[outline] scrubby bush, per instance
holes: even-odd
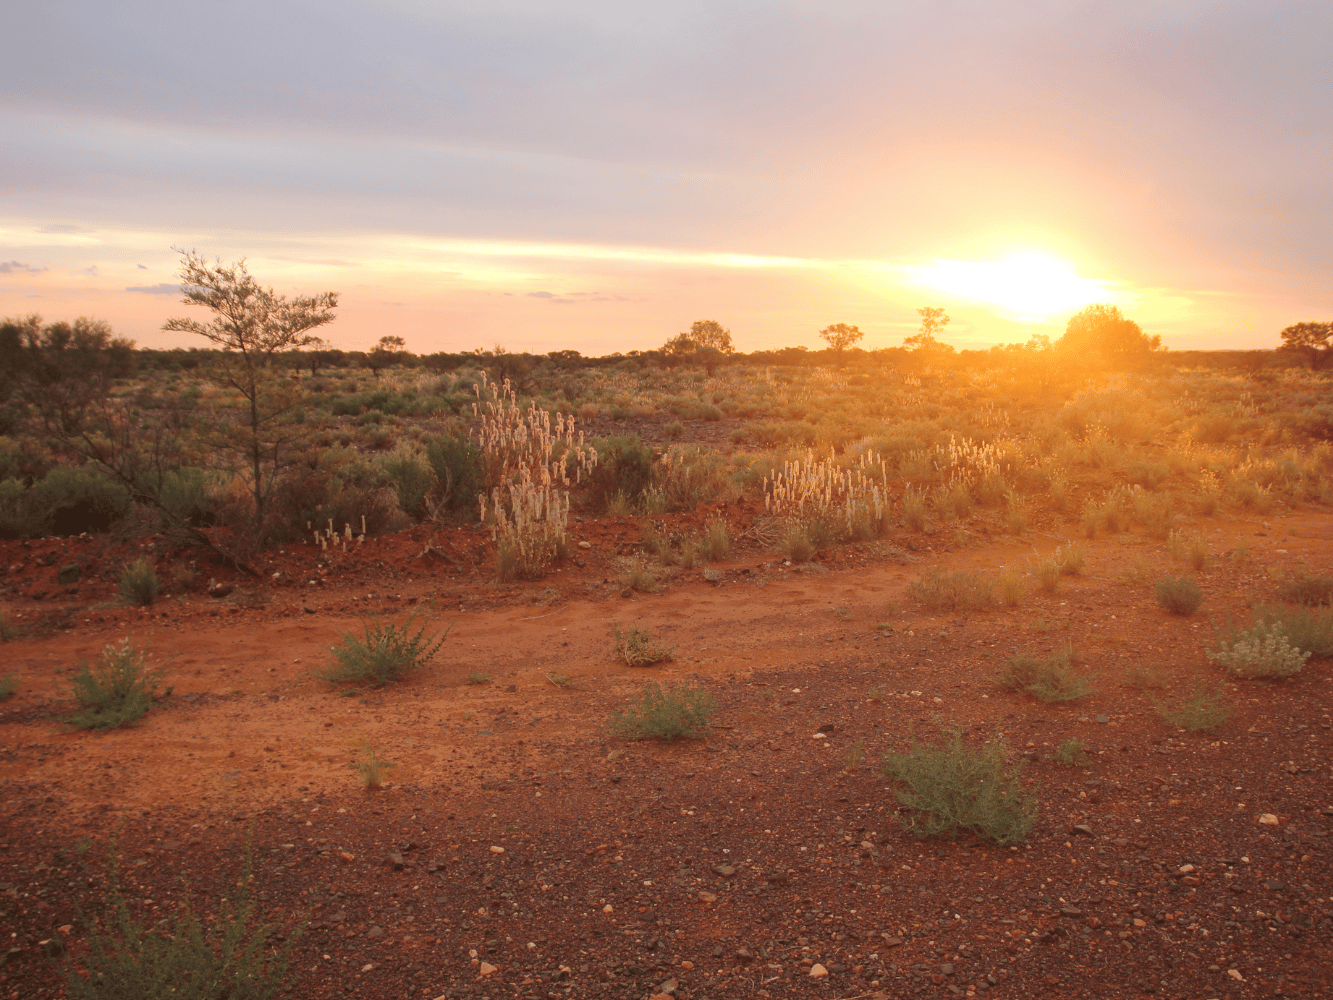
[[[360,742],[360,755],[358,760],[352,762],[348,765],[354,772],[368,791],[372,791],[381,787],[388,771],[397,766],[395,762],[380,758],[367,739]]]
[[[1172,614],[1188,616],[1197,611],[1203,601],[1203,592],[1196,581],[1189,577],[1167,577],[1157,581],[1155,593],[1157,603]]]
[[[123,599],[136,606],[149,606],[154,602],[160,591],[160,583],[154,564],[144,556],[122,567],[119,579],[119,591]]]
[[[1256,622],[1249,629],[1238,631],[1229,623],[1226,634],[1217,636],[1217,645],[1206,653],[1208,659],[1223,666],[1235,676],[1250,679],[1277,679],[1295,675],[1302,667],[1311,654],[1292,645],[1282,622],[1274,620]]]
[[[302,928],[298,927],[278,950],[266,947],[273,929],[258,922],[252,888],[252,853],[248,838],[238,887],[221,905],[216,920],[201,921],[189,903],[188,887],[174,916],[147,926],[134,919],[120,885],[114,836],[108,855],[108,907],[101,919],[80,915],[87,929],[87,953],[67,957],[61,970],[70,1000],[268,1000],[283,992],[289,959]]]
[[[148,669],[146,652],[133,646],[127,637],[119,645],[109,644],[104,649],[99,662],[91,666],[85,661],[72,679],[72,695],[80,706],[80,710],[62,720],[73,728],[105,730],[127,725],[141,718],[150,707],[164,672],[163,668]]]
[[[618,495],[630,506],[640,503],[646,491],[653,485],[654,459],[652,451],[635,435],[624,435],[600,439],[594,443],[598,457],[596,466],[585,475],[587,501],[591,510],[604,513]]]
[[[426,456],[434,475],[439,504],[443,510],[473,514],[477,507],[477,498],[484,486],[484,469],[481,451],[475,442],[465,436],[439,436],[426,440]]]
[[[0,701],[10,697],[17,691],[19,684],[18,678],[11,674],[0,676]]]
[[[909,584],[908,591],[909,596],[929,607],[953,610],[978,610],[992,607],[995,601],[992,583],[972,572],[933,569],[920,579]]]
[[[383,471],[395,494],[399,508],[406,514],[419,520],[425,514],[427,498],[435,483],[435,476],[426,455],[418,448],[400,445],[381,460]]]
[[[1152,698],[1156,709],[1167,723],[1191,731],[1209,731],[1226,722],[1232,716],[1232,709],[1226,704],[1224,686],[1221,682],[1213,688],[1208,688],[1201,679],[1196,677],[1190,693],[1172,704]]]
[[[636,627],[632,627],[627,633],[622,633],[617,624],[613,624],[613,646],[616,656],[624,661],[629,667],[642,667],[672,660],[675,647],[654,640],[649,633],[641,631]]]
[[[348,630],[341,633],[342,643],[329,648],[335,660],[330,666],[313,670],[313,676],[333,684],[366,682],[378,688],[402,679],[411,672],[424,667],[443,644],[450,629],[427,636],[425,622],[413,633],[412,628],[419,618],[424,618],[424,611],[419,608],[411,612],[401,624],[385,623],[376,616],[362,619],[363,635],[358,637]]]
[[[1072,670],[1070,651],[1066,647],[1045,657],[1019,656],[1010,659],[996,681],[997,685],[1006,690],[1025,693],[1047,703],[1081,700],[1091,694],[1093,689],[1089,681]]]
[[[31,538],[52,535],[75,535],[87,532],[105,532],[129,513],[131,502],[128,490],[90,468],[79,469],[61,466],[52,470],[28,489],[18,479],[8,479],[0,484],[0,538]]]
[[[1333,603],[1333,577],[1323,576],[1310,576],[1301,574],[1281,584],[1279,594],[1280,600],[1303,605],[1328,605]]]
[[[1078,739],[1072,738],[1063,742],[1052,756],[1055,763],[1068,767],[1085,767],[1091,762],[1086,754],[1086,748]]]
[[[702,685],[688,685],[665,687],[653,682],[644,686],[638,697],[623,709],[614,711],[607,728],[611,735],[634,740],[659,739],[668,741],[684,737],[692,737],[705,728],[716,709],[716,701]]]
[[[909,811],[898,818],[904,828],[920,838],[969,831],[983,838],[1002,844],[1021,842],[1037,821],[1038,807],[1035,797],[1025,794],[1020,778],[1021,764],[1011,768],[1006,765],[1006,748],[999,736],[974,750],[964,745],[961,731],[957,729],[938,746],[928,746],[911,739],[909,751],[885,756],[883,772],[895,783],[898,802]]]
[[[1280,626],[1293,647],[1318,659],[1333,656],[1333,609],[1261,605],[1255,609],[1255,622],[1266,624],[1276,623]]]

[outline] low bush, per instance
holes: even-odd
[[[472,515],[477,510],[477,497],[484,487],[484,470],[481,450],[475,442],[464,436],[439,436],[427,440],[425,444],[426,457],[435,478],[436,502],[440,510]]]
[[[638,504],[653,483],[654,471],[654,457],[651,449],[644,445],[637,435],[624,435],[600,439],[594,444],[598,457],[596,466],[585,475],[586,489],[585,497],[592,511],[605,512],[619,495],[624,504],[631,506]]]
[[[382,469],[394,492],[398,506],[404,513],[418,520],[426,514],[428,497],[435,484],[435,476],[431,465],[425,454],[417,448],[401,444],[381,460]]]
[[[705,728],[716,709],[716,702],[710,693],[701,685],[664,687],[654,682],[645,686],[638,697],[622,710],[614,711],[607,728],[611,735],[634,740],[649,739],[673,740],[684,737],[692,737]]]
[[[425,622],[413,633],[412,629],[418,618],[425,616],[419,607],[409,614],[402,624],[384,623],[376,616],[362,619],[363,635],[358,637],[349,631],[341,633],[341,644],[329,648],[335,660],[330,666],[313,670],[312,675],[318,679],[335,684],[365,682],[377,687],[393,683],[425,665],[444,643],[450,629],[427,636]]]
[[[1060,576],[1060,564],[1056,556],[1050,556],[1035,563],[1031,568],[1032,573],[1042,591],[1053,594],[1058,588]]]
[[[973,750],[964,745],[961,733],[957,728],[939,746],[928,746],[911,739],[908,752],[886,755],[883,771],[897,786],[897,799],[909,812],[898,818],[904,828],[920,838],[967,831],[1004,845],[1021,841],[1036,823],[1038,807],[1035,797],[1026,795],[1020,780],[1020,766],[1006,766],[1006,748],[999,737]]]
[[[999,593],[1001,603],[1007,607],[1017,607],[1021,602],[1024,590],[1022,575],[1016,571],[1009,569],[1002,571],[999,577]]]
[[[924,493],[910,489],[904,490],[902,508],[902,519],[904,526],[913,531],[919,532],[925,529],[927,522],[926,506]]]
[[[62,720],[73,728],[105,730],[130,724],[144,715],[150,707],[164,672],[163,668],[149,669],[146,652],[133,646],[127,637],[118,645],[110,644],[105,647],[98,664],[90,665],[85,661],[72,679],[72,695],[80,706],[80,710]]]
[[[1302,574],[1285,582],[1279,589],[1279,598],[1284,601],[1304,605],[1326,605],[1333,604],[1333,577],[1313,577]]]
[[[201,921],[190,906],[188,884],[182,901],[173,916],[147,925],[134,919],[120,885],[114,836],[108,852],[108,903],[105,915],[99,919],[80,914],[82,923],[87,927],[87,953],[67,957],[61,970],[70,1000],[267,1000],[283,992],[290,957],[302,929],[299,925],[279,949],[266,947],[273,929],[257,921],[257,906],[252,893],[252,851],[248,838],[238,889],[222,902],[215,920]]]
[[[1226,722],[1232,716],[1232,709],[1225,703],[1224,686],[1221,682],[1210,690],[1197,676],[1190,693],[1172,704],[1153,698],[1155,708],[1168,724],[1191,731],[1209,731]]]
[[[930,571],[922,578],[909,584],[908,595],[928,607],[954,610],[978,610],[992,607],[995,602],[993,584],[974,573],[960,571],[948,572],[937,569]]]
[[[731,536],[726,522],[721,520],[712,520],[707,524],[699,546],[699,554],[705,561],[718,561],[726,558],[731,548]]]
[[[146,558],[141,558],[122,567],[119,580],[119,592],[126,601],[137,606],[148,606],[152,604],[160,592],[160,582],[154,565]]]
[[[1052,756],[1055,763],[1068,767],[1084,767],[1091,763],[1085,752],[1085,747],[1077,738],[1072,738],[1063,742]]]
[[[623,659],[629,667],[641,667],[671,661],[674,655],[674,647],[657,642],[647,633],[633,627],[626,633],[621,633],[617,624],[613,624],[613,648],[618,658]]]
[[[1189,617],[1202,605],[1203,593],[1197,582],[1189,577],[1167,577],[1157,581],[1155,593],[1157,603],[1172,614]]]
[[[0,676],[0,700],[4,700],[15,694],[19,686],[19,682],[16,676],[11,674]]]
[[[1247,679],[1278,679],[1292,676],[1299,672],[1311,654],[1292,645],[1282,621],[1271,620],[1257,622],[1247,629],[1238,631],[1229,623],[1226,633],[1217,635],[1215,647],[1206,652],[1208,659],[1223,666],[1230,674]]]
[[[1070,651],[1066,648],[1055,652],[1046,657],[1020,656],[1010,659],[995,683],[1003,689],[1028,694],[1045,703],[1075,701],[1086,697],[1094,691],[1088,680],[1072,670]]]
[[[360,756],[358,760],[351,762],[349,766],[362,782],[363,787],[370,791],[380,788],[389,771],[398,765],[394,762],[380,758],[368,741],[363,739],[360,745]]]
[[[1260,605],[1255,610],[1255,623],[1278,623],[1293,647],[1303,652],[1308,652],[1315,659],[1333,657],[1333,609]]]

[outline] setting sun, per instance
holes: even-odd
[[[1052,314],[1078,308],[1107,298],[1107,282],[1079,277],[1068,265],[1037,254],[1029,253],[1014,256],[1001,262],[969,262],[944,260],[908,269],[915,283],[970,301],[994,304],[1022,318],[1044,318]]]

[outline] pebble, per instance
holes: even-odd
[[[736,870],[733,866],[724,863],[712,866],[712,871],[717,875],[723,878],[731,878],[736,874]]]
[[[1233,968],[1228,970],[1227,974],[1233,979],[1237,981],[1244,981],[1244,978],[1238,970]]]
[[[818,979],[827,977],[829,974],[827,969],[822,964],[816,963],[809,968],[808,977]]]
[[[373,925],[367,930],[366,935],[369,938],[376,939],[381,938],[385,935],[383,929],[377,925]]]
[[[611,904],[607,904],[602,908],[602,912],[606,914],[610,914],[614,912],[614,908]]]
[[[718,898],[716,894],[704,891],[697,894],[701,902],[710,903],[716,902]]]
[[[484,977],[492,975],[498,971],[497,967],[487,962],[482,961],[479,968],[480,975]]]
[[[491,853],[496,854],[505,854],[505,848],[498,846],[491,846],[489,849]]]
[[[1259,825],[1267,825],[1274,826],[1279,825],[1279,820],[1277,816],[1273,814],[1265,813],[1260,816],[1258,820]]]

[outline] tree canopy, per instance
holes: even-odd
[[[1322,367],[1333,354],[1333,322],[1325,321],[1305,321],[1286,327],[1280,334],[1281,343],[1279,350],[1296,353],[1305,358],[1312,371]]]
[[[917,334],[904,339],[904,345],[914,351],[930,353],[954,353],[954,347],[939,341],[936,336],[950,322],[950,318],[942,307],[922,307],[917,310],[921,318],[921,328]]]
[[[1160,336],[1147,336],[1137,323],[1124,317],[1116,306],[1104,304],[1089,305],[1069,319],[1065,333],[1055,345],[1062,351],[1075,352],[1088,361],[1118,367],[1141,363],[1152,354],[1163,350]]]
[[[864,335],[858,326],[838,323],[829,326],[820,331],[818,335],[827,342],[829,346],[840,357],[846,349],[860,341]]]

